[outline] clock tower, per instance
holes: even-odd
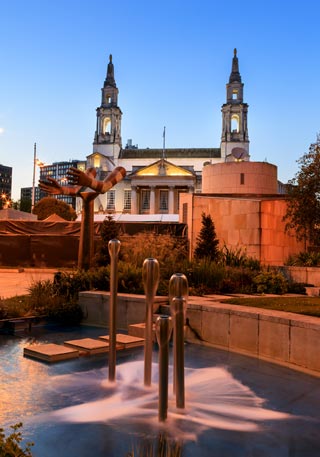
[[[227,98],[226,103],[222,105],[222,125],[221,148],[221,156],[226,161],[236,161],[249,160],[249,142],[247,122],[248,105],[243,102],[243,87],[244,85],[241,80],[241,76],[239,70],[239,65],[236,48],[234,51],[234,56],[232,62],[232,68],[229,81],[226,86],[226,94]]]
[[[97,109],[96,128],[93,145],[93,153],[98,153],[111,159],[112,162],[115,157],[117,158],[122,145],[121,136],[121,119],[122,113],[118,105],[118,88],[117,88],[114,76],[114,66],[112,60],[112,55],[110,54],[106,77],[103,88],[101,89],[102,93],[101,105]]]

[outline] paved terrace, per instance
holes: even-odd
[[[10,269],[0,268],[0,298],[8,298],[19,295],[27,294],[32,283],[41,280],[53,279],[55,273],[58,269],[42,269],[28,268],[19,270],[14,268]]]

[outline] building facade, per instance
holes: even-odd
[[[96,128],[93,144],[93,152],[87,158],[87,167],[96,167],[98,178],[103,180],[114,167],[122,166],[128,171],[125,180],[120,183],[104,195],[100,195],[95,202],[95,211],[102,213],[109,212],[139,214],[165,214],[178,215],[179,209],[179,198],[182,193],[200,193],[202,188],[202,170],[205,164],[218,163],[228,161],[249,161],[249,141],[247,121],[248,105],[244,103],[243,88],[236,48],[232,61],[231,73],[226,88],[226,102],[222,107],[222,131],[220,147],[197,148],[155,149],[151,148],[141,149],[132,145],[132,140],[128,140],[126,146],[122,148],[121,127],[122,112],[118,104],[119,91],[116,84],[113,64],[111,54],[109,60],[106,77],[102,89],[101,105],[96,109]]]
[[[10,205],[12,188],[12,167],[5,166],[0,164],[0,193],[1,197],[0,202],[0,208],[8,207]]]
[[[182,193],[200,193],[202,189],[202,169],[207,164],[214,164],[229,161],[249,161],[248,106],[244,101],[244,85],[241,79],[237,52],[235,48],[229,80],[226,86],[226,101],[222,106],[222,130],[220,147],[196,148],[148,148],[142,149],[132,145],[132,140],[128,140],[127,144],[123,148],[121,133],[122,112],[118,103],[119,91],[116,83],[114,65],[110,54],[106,77],[101,92],[101,104],[96,110],[96,127],[94,135],[92,153],[86,157],[86,161],[60,162],[41,167],[40,172],[40,180],[49,176],[57,180],[62,186],[67,185],[66,172],[71,165],[83,169],[93,167],[97,170],[97,179],[104,180],[115,167],[122,166],[127,170],[126,178],[105,194],[99,195],[95,201],[95,213],[129,213],[133,215],[164,214],[173,215],[178,221],[179,199]],[[68,196],[58,197],[71,204],[80,214],[82,199]],[[43,193],[39,193],[40,199]]]

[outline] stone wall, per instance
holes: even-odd
[[[237,249],[241,247],[246,250],[247,254],[259,260],[266,265],[283,265],[290,254],[296,254],[304,249],[303,243],[298,242],[293,234],[286,233],[283,218],[286,208],[286,202],[283,197],[273,198],[260,198],[253,196],[240,197],[198,194],[181,194],[180,199],[180,211],[179,220],[188,224],[188,236],[190,244],[190,250],[191,256],[196,246],[196,239],[201,229],[202,213],[211,215],[215,225],[217,238],[219,239],[221,248],[225,243],[230,248]]]
[[[199,341],[198,337],[205,343],[224,349],[253,356],[285,365],[291,368],[309,372],[320,377],[320,359],[318,355],[320,350],[320,322],[319,318],[274,311],[217,303],[213,306],[208,304],[206,305],[188,304],[187,316],[190,326],[195,332],[189,331],[189,341]]]
[[[243,161],[241,162],[230,162],[215,164],[209,164],[204,167],[202,173],[202,193],[223,194],[277,194],[278,190],[277,177],[277,166],[264,162],[251,162]]]

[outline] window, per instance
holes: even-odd
[[[168,191],[166,190],[160,190],[160,195],[159,208],[160,212],[164,212],[168,211]]]
[[[144,211],[150,210],[150,190],[141,190],[141,210]]]
[[[131,210],[131,190],[124,190],[124,210]]]
[[[232,93],[232,98],[233,100],[237,100],[238,98],[238,90],[236,90],[234,89]]]
[[[110,104],[111,104],[112,100],[111,96],[109,95],[107,95],[106,98],[107,103]]]
[[[111,132],[111,122],[110,118],[105,118],[103,122],[103,133],[106,134],[110,134]]]
[[[244,185],[245,181],[245,177],[244,173],[240,173],[240,185]]]
[[[237,115],[232,115],[231,120],[231,132],[238,133],[239,131],[239,116]]]
[[[115,190],[111,190],[107,192],[107,210],[115,210]]]

